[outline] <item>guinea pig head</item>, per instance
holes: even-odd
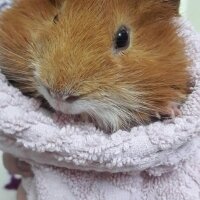
[[[155,113],[167,114],[171,103],[179,103],[184,99],[187,89],[188,78],[187,71],[188,60],[185,55],[183,41],[178,36],[178,25],[173,21],[174,17],[178,16],[178,7],[179,1],[158,1],[152,0],[148,1],[142,0],[81,0],[67,0],[65,1],[58,1],[57,5],[53,0],[54,6],[58,5],[56,14],[52,17],[52,21],[40,31],[34,39],[33,44],[31,48],[32,56],[31,62],[35,69],[35,76],[38,90],[46,99],[54,109],[67,114],[87,114],[102,128],[115,130],[126,127],[134,123],[138,124],[148,122]]]

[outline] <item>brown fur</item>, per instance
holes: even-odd
[[[25,93],[38,96],[37,85],[42,84],[54,92],[61,93],[68,91],[79,96],[86,101],[97,101],[101,104],[111,106],[104,108],[116,114],[120,112],[125,113],[117,115],[117,127],[109,123],[110,128],[116,129],[125,127],[134,122],[139,123],[148,122],[154,113],[169,114],[171,103],[182,103],[187,93],[189,78],[187,71],[188,60],[184,52],[184,42],[177,35],[178,26],[172,24],[172,18],[178,15],[178,7],[179,1],[149,0],[67,0],[63,1],[37,0],[18,0],[13,8],[7,11],[0,17],[1,62],[4,67],[3,71],[11,81],[15,84]],[[114,34],[122,24],[131,28],[131,47],[122,53],[118,54],[112,51]],[[103,120],[97,117],[96,121]]]

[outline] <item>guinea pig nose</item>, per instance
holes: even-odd
[[[65,101],[69,103],[71,103],[79,99],[80,97],[80,96],[66,93],[64,94],[52,91],[53,90],[47,89],[49,94],[50,94],[50,96],[59,101]]]
[[[66,102],[71,103],[78,100],[80,96],[74,95],[67,95],[64,99]]]

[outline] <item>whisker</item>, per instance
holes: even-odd
[[[34,79],[31,74],[32,73],[25,73],[21,72],[23,73],[8,71],[4,72],[4,71],[2,72],[6,75],[5,76],[11,79],[14,78],[12,79],[27,80],[34,80]]]
[[[25,61],[29,61],[27,59],[14,52],[13,52],[10,50],[2,46],[0,46],[0,50],[1,49],[7,52],[8,53],[9,53]]]
[[[23,66],[25,63],[22,61],[12,58],[11,59],[8,55],[5,59],[5,57],[0,58],[1,60],[1,64],[5,64],[6,66],[7,61],[11,62],[11,63]],[[0,52],[0,56],[2,54],[1,50]]]
[[[27,90],[29,92],[35,92],[36,91],[35,88],[31,87],[22,87],[21,90]]]
[[[21,77],[23,75],[29,77],[33,76],[32,75],[31,73],[25,71],[21,71],[17,69],[16,70],[18,71],[13,72],[13,68],[12,70],[9,70],[9,68],[5,68],[1,66],[0,65],[0,70],[1,68],[4,74],[5,72],[5,75],[12,77],[20,76]]]

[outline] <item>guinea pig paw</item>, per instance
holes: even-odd
[[[163,110],[159,112],[155,112],[155,117],[159,120],[170,119],[174,119],[174,118],[182,115],[182,113],[180,109],[180,104],[173,102],[172,102],[167,105],[169,106],[166,106]]]
[[[162,115],[158,112],[156,112],[155,115],[156,118],[160,120],[162,119]]]
[[[167,116],[168,116],[173,119],[174,118],[182,115],[182,113],[180,109],[180,105],[178,103],[173,102],[169,103],[169,105],[167,107],[167,111],[166,109],[167,113],[166,111]]]

